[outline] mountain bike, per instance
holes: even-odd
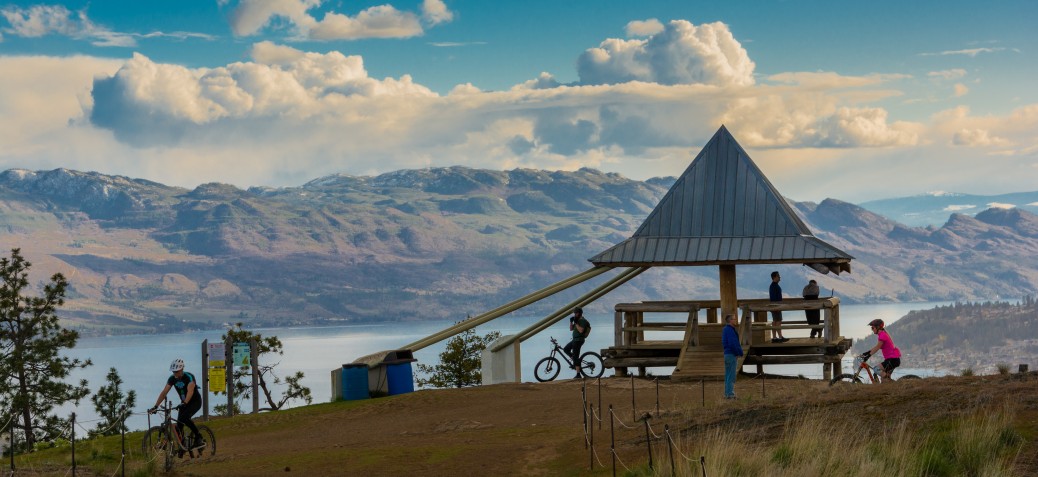
[[[536,379],[541,382],[552,381],[559,375],[562,365],[557,356],[561,356],[567,365],[572,369],[573,367],[573,361],[563,348],[558,344],[557,340],[551,337],[552,348],[549,356],[542,359],[537,363],[534,370]],[[599,377],[603,374],[604,370],[603,360],[599,354],[591,351],[583,353],[580,357],[580,366],[576,369],[580,375],[591,378],[595,378]]]
[[[858,384],[871,383],[876,384],[881,382],[881,373],[882,369],[879,364],[874,367],[870,367],[865,359],[860,355],[854,357],[854,364],[853,366],[856,371],[852,373],[839,374],[830,381],[830,386],[840,382],[854,383]],[[909,374],[901,377],[900,380],[920,379],[919,376]],[[895,381],[892,377],[890,381]]]
[[[142,450],[147,454],[164,455],[164,471],[170,471],[173,467],[175,459],[187,455],[192,458],[205,456],[206,452],[210,455],[214,455],[216,451],[216,439],[211,429],[204,425],[196,424],[202,441],[200,445],[192,447],[187,446],[184,440],[185,436],[177,429],[177,421],[171,418],[173,408],[170,401],[166,401],[165,405],[161,408],[148,410],[149,415],[158,412],[163,414],[162,425],[150,427],[145,433],[142,440]]]

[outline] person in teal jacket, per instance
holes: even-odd
[[[722,335],[722,342],[724,355],[725,371],[725,378],[724,397],[727,399],[735,399],[734,386],[737,372],[738,358],[744,354],[739,339],[737,328],[737,316],[729,314],[725,316],[725,325]]]

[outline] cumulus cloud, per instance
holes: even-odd
[[[344,100],[350,97],[407,96],[436,97],[428,88],[414,83],[409,76],[379,80],[368,77],[360,56],[345,56],[338,52],[324,54],[304,52],[268,43],[259,43],[252,48],[256,62],[231,64],[225,67],[193,70],[177,65],[156,63],[137,53],[112,76],[95,79],[92,94],[94,106],[88,113],[92,124],[110,129],[121,139],[132,144],[175,143],[185,134],[199,131],[199,126],[223,120],[242,122],[291,119],[297,121],[339,114]]]
[[[611,84],[635,81],[651,82],[665,85],[688,84],[706,84],[718,86],[749,86],[754,84],[753,71],[755,66],[742,46],[734,37],[726,25],[719,22],[696,26],[686,20],[675,20],[664,25],[662,30],[643,40],[606,39],[596,48],[587,49],[578,59],[578,72],[581,84]]]
[[[962,146],[977,147],[982,146],[1005,145],[1009,143],[1006,139],[991,135],[989,131],[982,129],[962,129],[954,134],[952,143],[958,146]]]
[[[987,207],[990,208],[1007,209],[1011,209],[1016,208],[1016,205],[1012,204],[995,202],[987,203]]]
[[[965,95],[969,92],[969,88],[962,83],[958,83],[954,85],[954,97],[961,97]]]
[[[422,22],[430,26],[451,21],[454,15],[441,0],[423,0],[420,13],[401,11],[388,4],[369,7],[352,16],[332,11],[326,12],[320,21],[308,12],[320,6],[322,0],[241,0],[229,17],[232,31],[236,36],[247,36],[257,34],[266,27],[279,27],[278,19],[286,22],[293,27],[296,35],[313,40],[353,40],[367,38],[408,38],[422,35],[424,31]]]
[[[442,0],[423,0],[422,7],[422,18],[430,25],[436,25],[442,23],[453,21],[453,13],[450,11]]]
[[[976,205],[970,205],[950,205],[943,208],[942,211],[949,212],[959,212],[976,208]]]
[[[657,19],[653,18],[644,21],[638,20],[632,21],[627,24],[625,30],[628,37],[649,37],[661,32],[664,30],[664,25]]]

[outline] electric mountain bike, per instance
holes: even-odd
[[[161,408],[148,410],[148,414],[159,413],[163,414],[162,425],[150,427],[145,433],[142,442],[142,450],[147,454],[160,454],[164,456],[164,468],[167,472],[172,469],[176,458],[186,455],[192,458],[215,454],[216,450],[216,439],[211,429],[204,425],[196,425],[201,441],[192,446],[185,439],[185,434],[191,431],[185,427],[184,435],[177,428],[177,421],[171,418],[173,408],[170,401],[166,401],[165,405]]]
[[[536,364],[534,372],[536,379],[541,382],[552,381],[559,375],[562,365],[558,357],[559,355],[571,369],[574,368],[572,359],[558,343],[557,340],[551,337],[552,348],[549,356],[542,359]],[[580,364],[576,369],[579,374],[591,378],[596,378],[602,376],[604,369],[603,361],[600,355],[591,351],[583,353],[580,357]]]
[[[881,375],[882,369],[879,364],[874,367],[870,367],[865,359],[860,355],[854,357],[854,373],[848,373],[840,374],[830,380],[830,386],[840,382],[853,383],[859,384],[870,383],[876,384],[881,382]],[[919,379],[919,376],[909,374],[901,377],[900,380]],[[895,380],[891,377],[891,381]]]

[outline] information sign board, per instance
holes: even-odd
[[[236,366],[246,367],[250,366],[250,345],[246,342],[235,342],[233,348],[233,365]]]

